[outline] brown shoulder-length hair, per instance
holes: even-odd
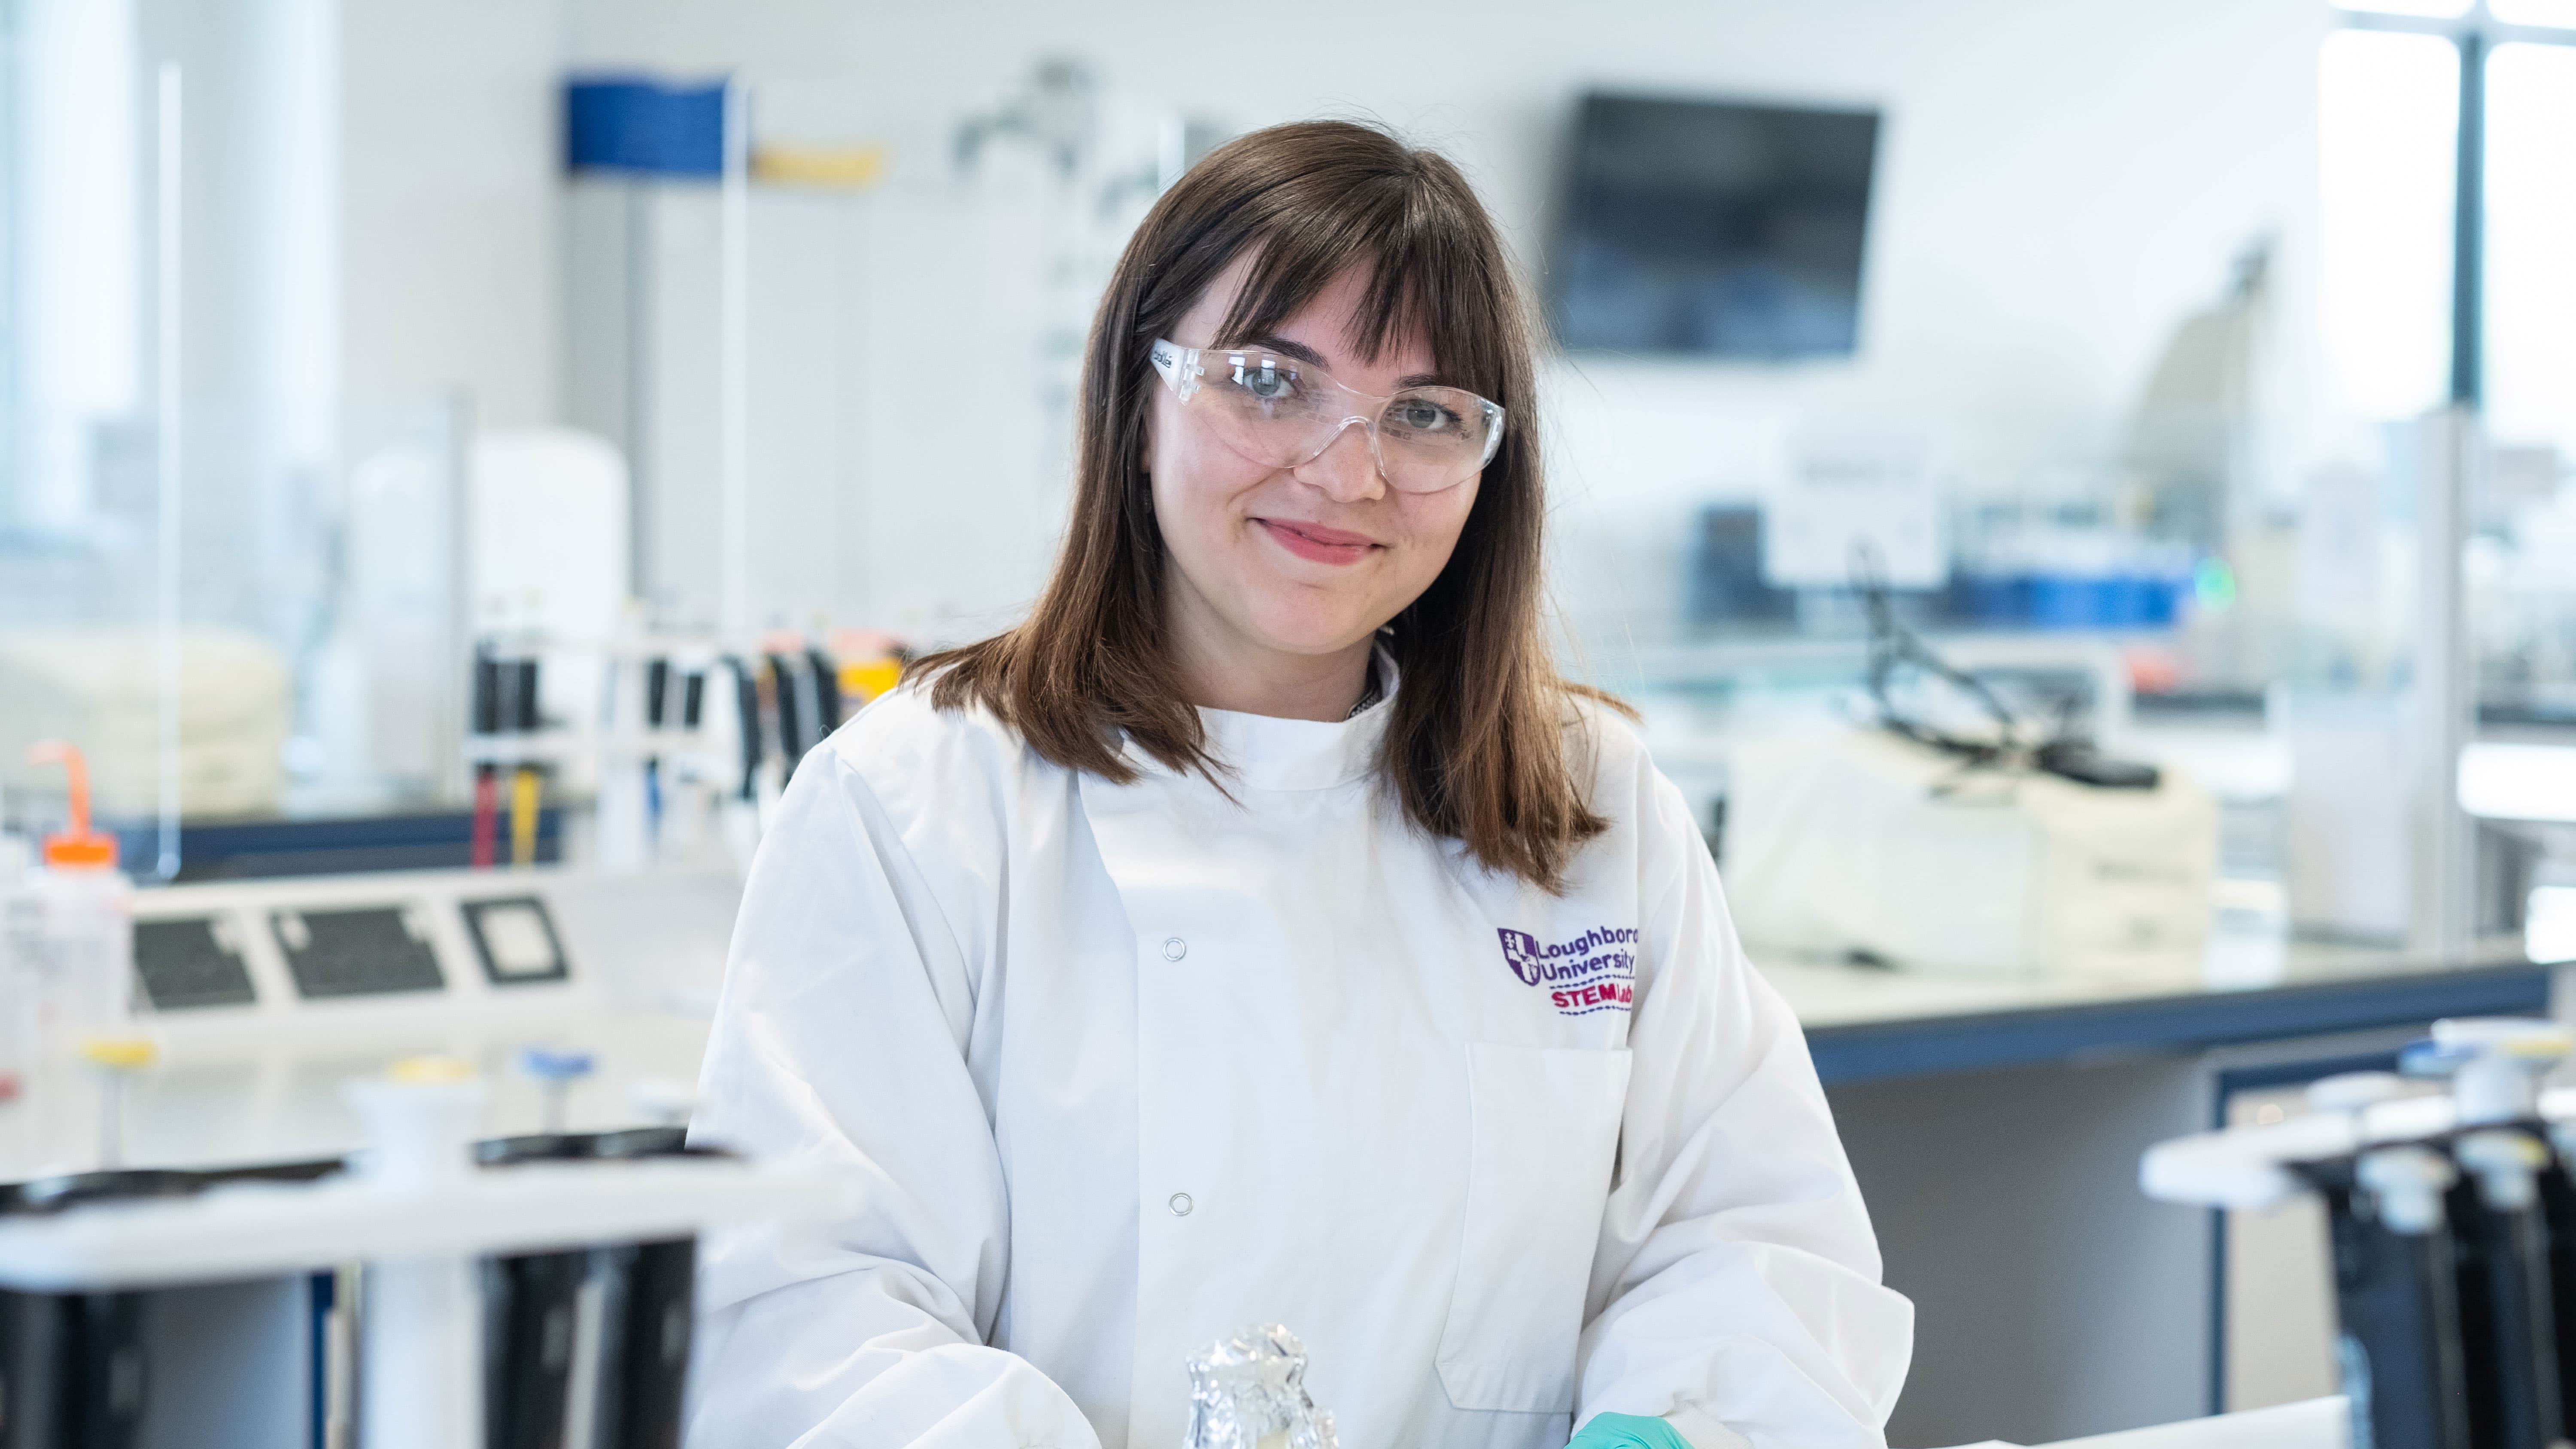
[[[1507,426],[1449,563],[1426,591],[1392,621],[1387,644],[1401,671],[1379,771],[1415,826],[1462,843],[1488,866],[1559,891],[1574,850],[1606,827],[1580,784],[1572,698],[1596,693],[1559,677],[1545,637],[1541,601],[1543,483],[1534,393],[1532,329],[1492,221],[1454,164],[1366,125],[1311,121],[1252,132],[1210,154],[1158,200],[1125,249],[1091,328],[1081,383],[1076,471],[1068,530],[1048,585],[1025,623],[996,637],[919,660],[938,709],[985,705],[1048,761],[1124,784],[1134,777],[1120,735],[1169,768],[1218,777],[1196,710],[1184,697],[1165,643],[1165,547],[1153,513],[1144,447],[1152,372],[1147,353],[1241,254],[1256,257],[1219,340],[1270,333],[1352,266],[1371,269],[1356,343],[1373,358],[1401,335],[1422,335],[1444,376],[1503,405]]]

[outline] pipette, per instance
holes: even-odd
[[[756,675],[747,661],[740,656],[726,655],[722,661],[732,675],[737,716],[740,775],[739,798],[746,802],[756,802],[759,792],[758,776],[763,760],[762,720]]]
[[[2503,1449],[2548,1449],[2563,1438],[2566,1413],[2550,1235],[2540,1185],[2551,1164],[2544,1130],[2538,1120],[2538,1081],[2570,1048],[2569,1030],[2553,1021],[2516,1018],[2472,1018],[2437,1021],[2430,1040],[2407,1049],[2400,1062],[2412,1074],[2450,1078],[2458,1131],[2447,1145],[2463,1176],[2449,1192],[2448,1211],[2459,1260],[2461,1318],[2466,1366],[2472,1382],[2471,1429],[2477,1444]]]
[[[816,705],[815,713],[818,721],[817,741],[832,734],[844,720],[844,703],[839,681],[839,666],[822,648],[808,648],[806,658],[812,679]]]
[[[781,776],[782,784],[789,779],[811,741],[804,724],[799,677],[803,672],[792,667],[784,654],[773,652],[766,659],[773,690],[782,763]]]
[[[665,727],[672,675],[670,659],[658,656],[648,661],[645,679],[645,726],[648,731],[657,734]],[[658,855],[664,806],[661,773],[661,757],[657,751],[645,757],[643,768],[646,820],[647,852]]]
[[[2400,1094],[2405,1083],[2393,1073],[2362,1072],[2326,1077],[2310,1085],[2305,1096],[2313,1112],[2345,1123],[2349,1153],[2294,1164],[2292,1171],[2317,1191],[2328,1213],[2336,1287],[2340,1379],[2348,1390],[2352,1442],[2388,1449],[2468,1449],[2470,1442],[2465,1398],[2467,1375],[2459,1344],[2458,1274],[2442,1197],[2457,1176],[2447,1160],[2419,1146],[2370,1147],[2369,1109]]]

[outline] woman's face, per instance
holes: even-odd
[[[1251,667],[1363,650],[1376,631],[1426,590],[1445,566],[1476,498],[1478,478],[1434,493],[1396,493],[1378,473],[1365,427],[1347,427],[1312,461],[1286,469],[1251,460],[1224,443],[1158,379],[1151,388],[1146,447],[1154,507],[1166,551],[1166,624],[1185,649],[1216,652]],[[1267,337],[1221,338],[1215,335],[1253,263],[1248,255],[1218,277],[1169,335],[1184,348],[1255,344],[1310,358],[1337,380],[1361,392],[1384,397],[1437,370],[1424,340],[1400,335],[1373,361],[1364,361],[1351,340],[1369,279],[1364,268],[1345,272]]]

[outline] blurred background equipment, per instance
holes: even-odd
[[[1980,767],[1880,732],[1795,737],[1738,751],[1727,817],[1735,921],[1748,946],[1953,973],[2024,976],[2045,972],[2193,980],[2201,970],[2217,844],[2216,810],[2208,795],[2176,774],[2140,790],[2107,787],[2024,766]]]
[[[0,629],[0,788],[29,793],[60,778],[27,761],[28,748],[45,739],[82,740],[93,806],[102,818],[148,817],[160,802],[159,706],[164,692],[156,636],[149,630],[95,626]],[[293,679],[274,645],[254,633],[230,628],[193,627],[180,637],[178,781],[182,810],[197,817],[272,813],[282,802],[285,785],[283,754],[293,719]]]
[[[2576,1145],[2566,1114],[2576,1103],[2563,1091],[2544,1099],[2537,1083],[2569,1053],[2569,1029],[2551,1020],[2442,1021],[2403,1058],[2412,1074],[2451,1078],[2447,1095],[2400,1097],[2401,1079],[2384,1075],[2339,1075],[2312,1086],[2305,1115],[2159,1143],[2144,1158],[2140,1177],[2149,1194],[2171,1202],[2243,1212],[2300,1200],[2319,1205],[2330,1248],[2347,1436],[2319,1435],[2296,1442],[2440,1446],[2561,1443],[2576,1387],[2576,1348],[2562,1328],[2576,1284],[2576,1190],[2566,1156]]]
[[[1872,624],[1869,688],[1877,710],[1876,729],[1792,735],[1743,745],[1732,754],[1726,823],[1735,924],[1750,947],[1957,973],[2026,976],[2043,972],[2190,981],[2201,973],[2218,844],[2215,803],[2179,771],[2104,756],[2094,739],[2090,700],[2077,693],[2017,708],[2003,697],[2010,684],[1956,668],[1897,621],[1884,584],[1863,584]]]

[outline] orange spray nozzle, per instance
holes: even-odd
[[[32,747],[27,758],[31,764],[62,763],[66,769],[69,791],[69,819],[65,831],[45,836],[42,842],[42,858],[49,867],[73,869],[113,869],[117,861],[117,842],[115,837],[91,828],[89,780],[85,760],[78,748],[64,741],[44,741]]]

